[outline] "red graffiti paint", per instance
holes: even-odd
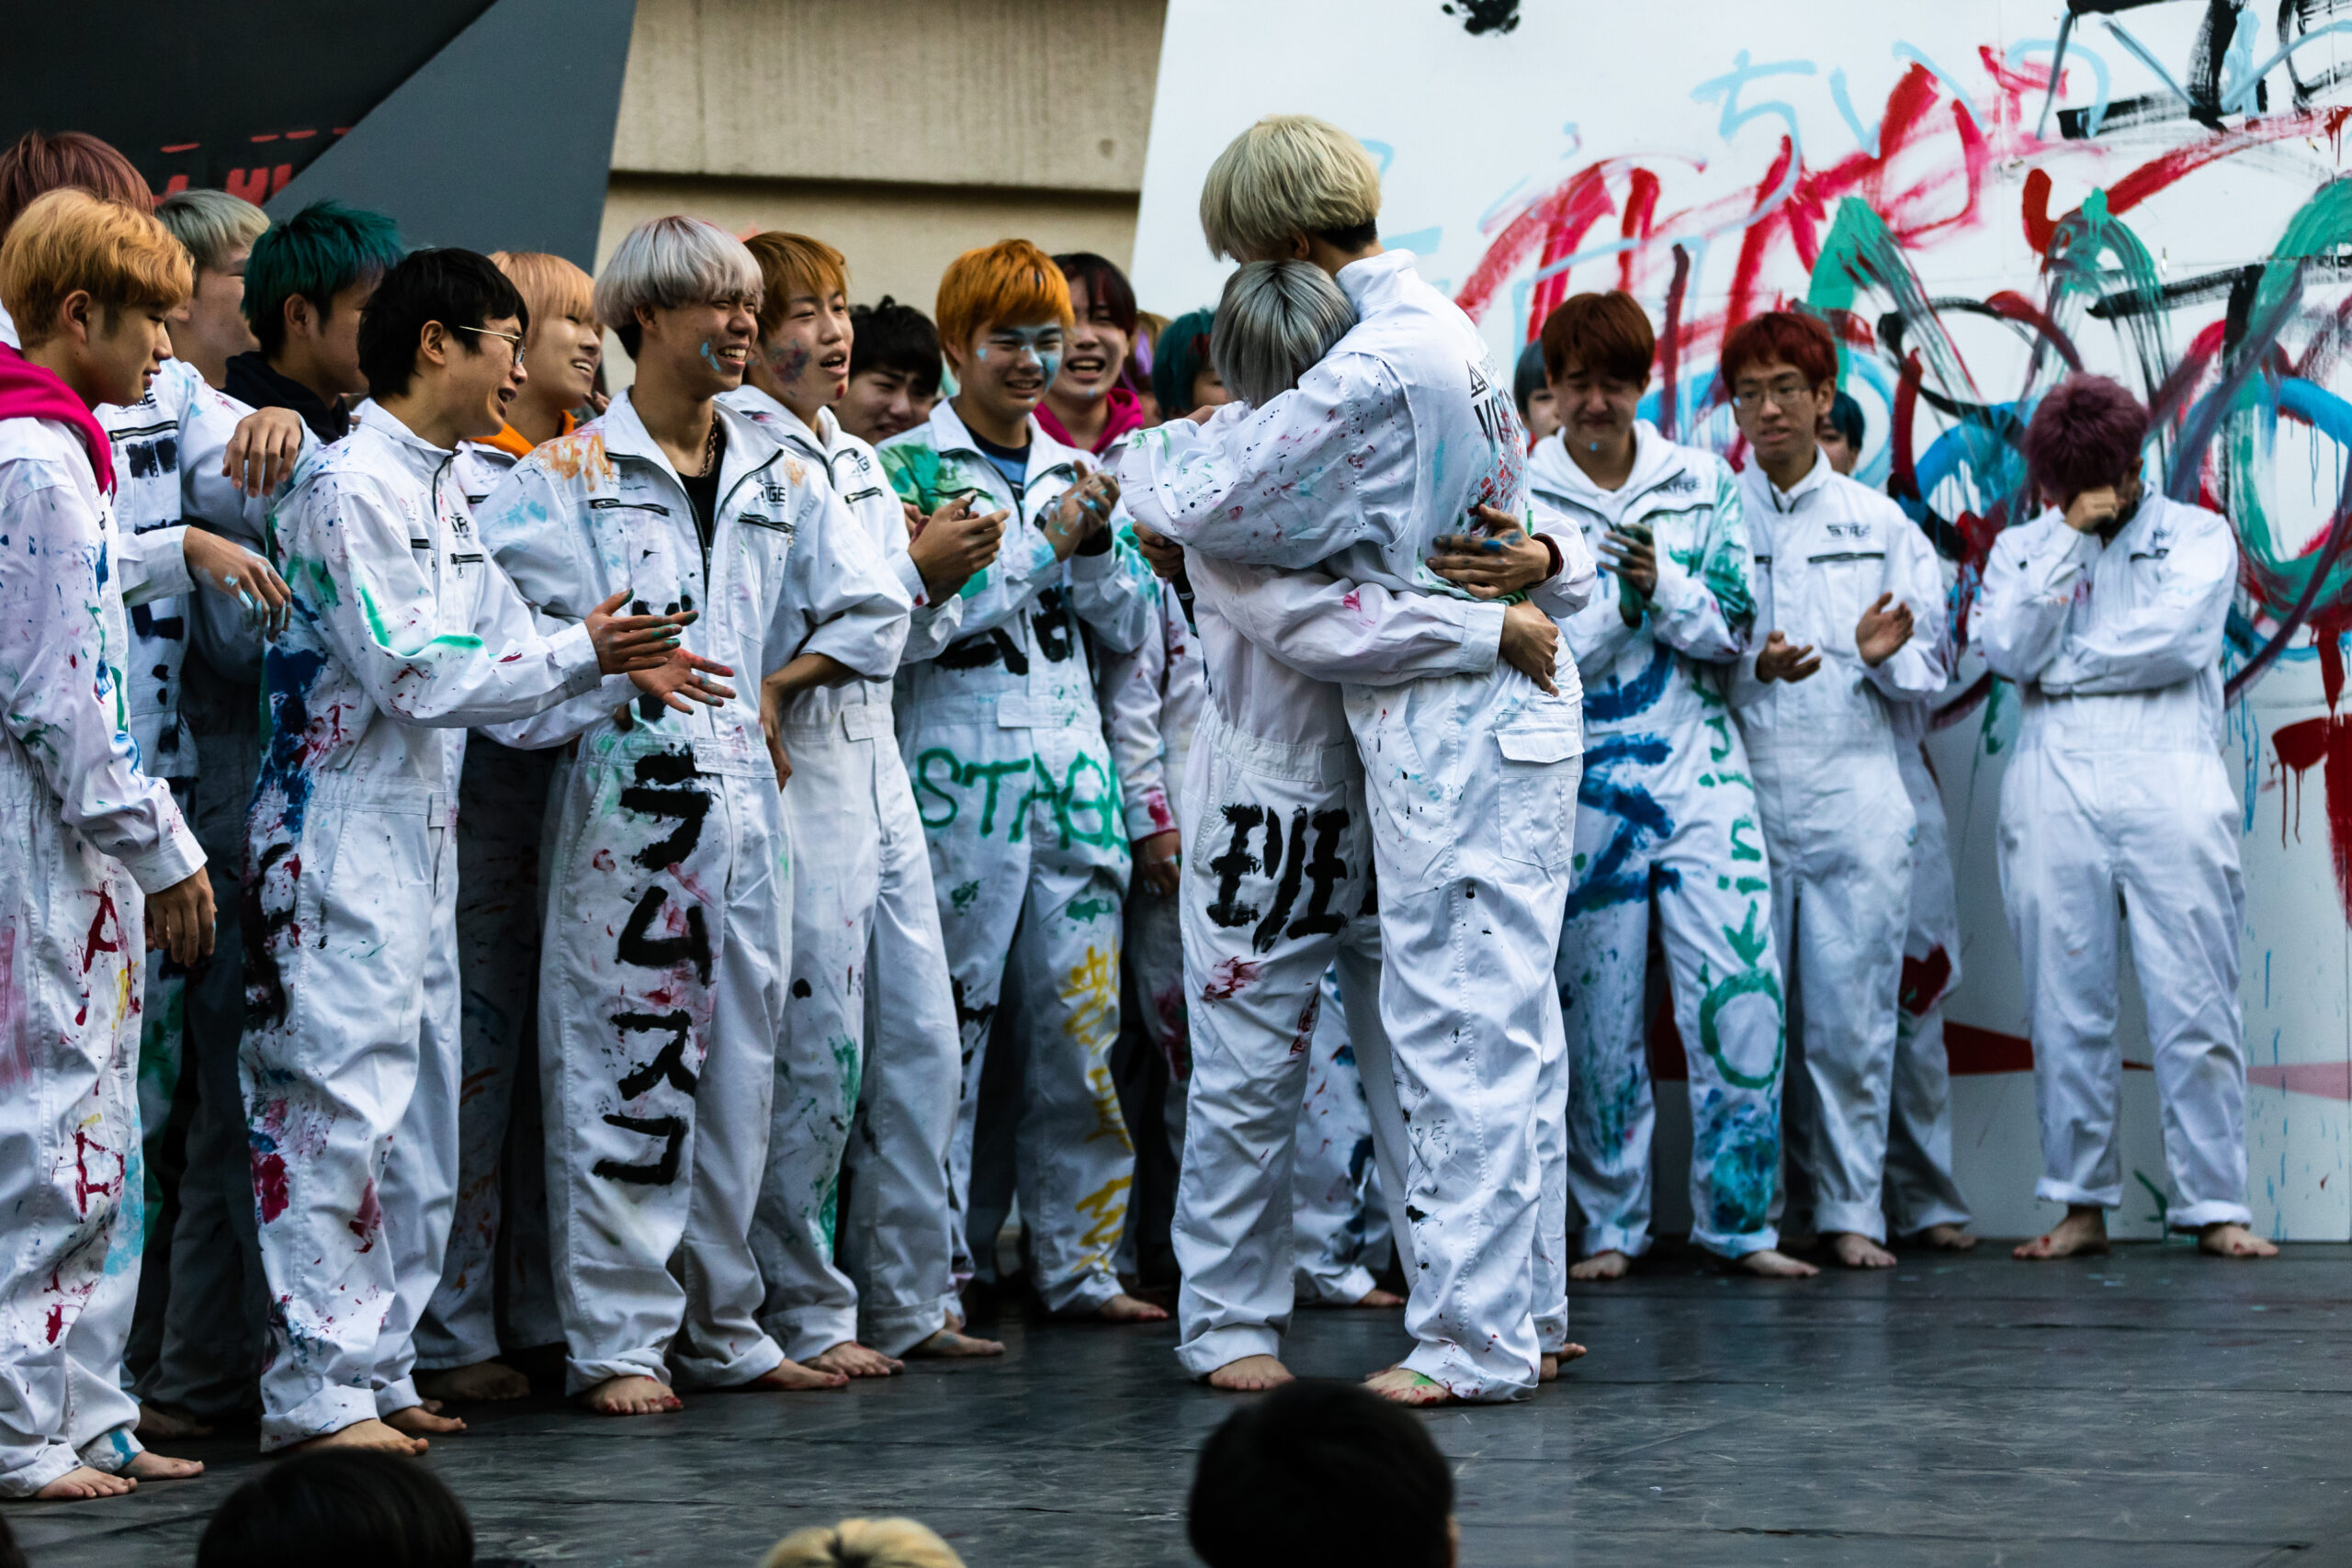
[[[254,1190],[264,1224],[274,1221],[284,1213],[290,1201],[284,1161],[278,1154],[271,1153],[255,1159],[253,1163]]]
[[[377,1184],[371,1179],[365,1185],[356,1214],[347,1224],[349,1230],[361,1240],[360,1253],[371,1251],[381,1231],[383,1219]]]
[[[1204,1000],[1228,1000],[1242,989],[1261,977],[1262,971],[1258,964],[1238,958],[1228,957],[1219,961],[1203,989]]]

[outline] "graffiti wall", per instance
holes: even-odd
[[[2247,905],[2243,937],[2251,1194],[2258,1228],[2285,1238],[2352,1238],[2352,716],[2341,712],[2345,636],[2352,622],[2352,197],[2342,134],[2352,115],[2352,0],[1679,0],[1673,6],[1507,0],[1172,0],[1136,248],[1138,294],[1164,312],[1213,302],[1225,269],[1204,254],[1195,208],[1205,168],[1228,138],[1263,112],[1311,111],[1355,131],[1384,165],[1383,235],[1479,321],[1505,364],[1567,293],[1620,286],[1640,297],[1661,330],[1647,416],[1679,437],[1742,456],[1713,369],[1724,331],[1758,310],[1799,302],[1827,315],[1844,342],[1842,378],[1870,421],[1861,477],[1896,494],[1944,555],[1958,625],[1994,535],[2021,514],[2018,434],[2039,396],[2072,367],[2118,376],[2158,412],[2147,462],[2170,492],[2226,513],[2243,546],[2241,598],[2231,626],[2228,759],[2242,793]],[[2030,1196],[2039,1161],[2024,1003],[1995,870],[1995,814],[2018,703],[1970,656],[1942,705],[1931,750],[1950,813],[1965,937],[1950,1014],[1960,1179],[1990,1235],[2030,1234],[2056,1213]],[[2123,982],[2125,1235],[2155,1235],[2167,1196],[2156,1100],[2134,983]],[[1661,1039],[1652,1054],[1670,1077],[1679,1048]]]

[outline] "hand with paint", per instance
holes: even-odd
[[[224,448],[222,475],[234,480],[244,493],[254,496],[270,494],[292,473],[301,454],[304,426],[300,417],[289,409],[280,407],[255,411],[238,423]]]
[[[1170,897],[1177,892],[1180,885],[1182,863],[1181,834],[1177,829],[1168,829],[1132,840],[1131,849],[1136,876],[1146,889],[1159,897]]]
[[[272,637],[283,629],[291,602],[291,592],[270,563],[233,541],[192,525],[185,530],[182,549],[191,580],[205,589],[239,600],[250,623]]]
[[[1505,611],[1497,658],[1519,670],[1548,694],[1558,695],[1555,676],[1560,638],[1557,625],[1534,604],[1521,601],[1508,607]]]
[[[1095,469],[1064,493],[1046,520],[1043,531],[1059,558],[1064,559],[1099,536],[1107,538],[1109,518],[1119,499],[1119,485],[1107,469]]]
[[[1603,564],[1619,576],[1620,581],[1645,601],[1656,592],[1658,576],[1654,536],[1647,525],[1629,523],[1611,527],[1600,544],[1600,552]]]
[[[1809,678],[1820,669],[1820,659],[1812,645],[1792,646],[1779,629],[1770,633],[1765,645],[1758,653],[1755,669],[1757,681],[1764,682],[1779,680],[1793,682]]]
[[[1476,533],[1438,536],[1429,564],[1433,573],[1465,589],[1474,598],[1491,600],[1523,592],[1548,578],[1554,570],[1551,551],[1539,537],[1529,536],[1517,516],[1483,504],[1474,509]]]
[[[698,611],[662,615],[644,615],[625,616],[615,614],[628,600],[628,589],[615,592],[583,618],[604,674],[633,674],[661,666],[680,649],[682,630],[697,618]]]
[[[214,952],[216,910],[209,871],[200,868],[178,883],[147,897],[145,903],[146,946],[151,950],[163,950],[175,962],[189,966]]]
[[[1184,576],[1185,561],[1183,547],[1138,523],[1132,525],[1139,550],[1158,576],[1171,582]]]
[[[1894,603],[1894,594],[1883,592],[1863,613],[1855,629],[1857,651],[1865,665],[1875,669],[1908,642],[1914,632],[1914,617],[1907,604]]]
[[[987,568],[997,557],[1009,512],[1001,509],[981,515],[973,515],[978,492],[965,492],[951,499],[927,518],[912,528],[910,554],[932,602],[943,602],[958,592],[972,576]]]

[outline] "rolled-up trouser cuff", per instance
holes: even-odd
[[[1646,1230],[1634,1230],[1616,1225],[1600,1224],[1582,1227],[1577,1237],[1579,1257],[1590,1257],[1605,1251],[1619,1252],[1629,1258],[1643,1257],[1652,1247],[1652,1238]]]
[[[894,1305],[859,1312],[860,1335],[864,1344],[892,1357],[901,1356],[946,1325],[954,1297],[945,1296],[910,1306]]]
[[[1195,1339],[1178,1346],[1176,1354],[1181,1365],[1195,1379],[1204,1379],[1221,1367],[1251,1355],[1279,1356],[1280,1337],[1270,1325],[1237,1325],[1208,1330]]]
[[[376,1413],[380,1419],[402,1410],[421,1405],[424,1401],[416,1389],[413,1377],[405,1377],[377,1391],[375,1398]]]
[[[669,1387],[673,1382],[670,1370],[657,1350],[645,1350],[585,1362],[566,1359],[566,1393],[576,1396],[616,1378],[645,1377]]]
[[[773,1337],[763,1334],[748,1350],[723,1361],[698,1359],[692,1361],[682,1360],[675,1365],[675,1387],[727,1389],[741,1387],[775,1370],[786,1359],[785,1352]]]
[[[2223,1201],[2210,1201],[2187,1205],[2168,1211],[2165,1220],[2169,1228],[2180,1230],[2197,1230],[2214,1224],[2234,1224],[2250,1227],[2253,1217],[2247,1205]]]
[[[831,1348],[857,1337],[857,1314],[854,1305],[842,1306],[828,1305],[792,1308],[762,1316],[761,1325],[781,1348],[785,1356],[803,1364]]]
[[[261,1424],[261,1449],[265,1453],[343,1429],[356,1423],[379,1418],[375,1393],[365,1388],[332,1387],[319,1389],[288,1412],[265,1413]]]
[[[1502,1403],[1526,1398],[1535,1391],[1537,1368],[1528,1367],[1521,1380],[1505,1381],[1478,1369],[1457,1346],[1419,1344],[1400,1365],[1440,1384],[1457,1399],[1478,1403]]]
[[[1887,1236],[1883,1207],[1875,1203],[1817,1201],[1812,1207],[1815,1232],[1856,1234],[1883,1244]]]
[[[2074,1206],[2087,1206],[2112,1210],[2120,1207],[2121,1201],[2121,1184],[2092,1190],[2046,1176],[2037,1180],[2035,1194],[2039,1200]]]
[[[1755,1253],[1777,1247],[1780,1237],[1776,1227],[1767,1226],[1757,1231],[1730,1235],[1702,1230],[1694,1227],[1690,1238],[1693,1244],[1720,1257],[1736,1260]]]

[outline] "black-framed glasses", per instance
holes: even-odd
[[[525,349],[525,340],[521,334],[503,333],[479,326],[460,326],[456,329],[487,337],[503,340],[510,345],[513,364],[519,366],[523,360]]]

